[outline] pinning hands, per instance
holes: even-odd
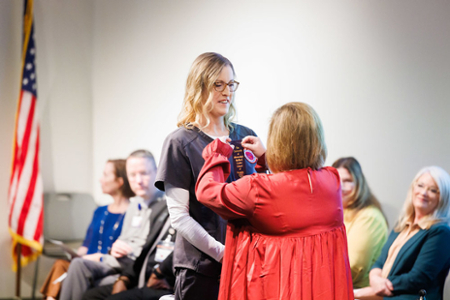
[[[229,137],[221,137],[219,138],[218,138],[221,142],[229,144],[233,149],[234,147],[235,146],[230,144],[231,140]]]
[[[232,139],[224,137],[225,138],[219,138],[212,142],[210,146],[205,148],[203,152],[203,158],[206,159],[213,153],[220,153],[228,157],[232,154],[231,148],[225,149],[219,145],[222,143],[228,144],[233,150],[235,145],[230,144],[231,140]],[[247,136],[242,139],[241,145],[246,149],[252,151],[255,156],[259,159],[266,151],[266,150],[260,138],[255,136]]]
[[[232,145],[228,143],[232,140],[228,138],[217,138],[203,149],[202,156],[206,161],[209,157],[210,157],[216,153],[219,154],[223,155],[227,157],[230,157],[233,151]]]
[[[261,141],[262,140],[258,137],[254,136],[246,136],[242,141],[241,143],[244,148],[253,152],[254,155],[258,158],[262,156],[266,151],[266,149]]]

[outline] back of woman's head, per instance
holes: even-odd
[[[335,161],[332,166],[337,169],[338,168],[345,168],[351,175],[353,179],[355,185],[353,190],[348,196],[348,200],[346,204],[346,208],[359,210],[365,207],[372,205],[376,207],[381,210],[381,206],[379,202],[373,194],[372,194],[364,175],[360,163],[353,157],[344,157]]]
[[[177,127],[184,126],[191,129],[194,126],[201,128],[209,125],[208,112],[212,110],[212,98],[213,86],[224,67],[229,66],[235,75],[234,67],[231,62],[225,57],[217,53],[212,52],[208,52],[202,54],[196,58],[192,65],[187,78],[184,101],[182,110],[178,118]],[[230,128],[231,120],[235,114],[234,101],[234,92],[231,96],[231,101],[228,113],[224,117],[225,125]],[[203,117],[206,121],[206,125],[200,123]]]
[[[413,204],[414,188],[420,177],[426,173],[430,174],[437,185],[439,190],[439,201],[436,208],[430,217],[431,223],[442,222],[440,221],[450,223],[450,175],[443,169],[437,166],[429,166],[421,169],[416,175],[410,185],[405,202],[396,227],[395,231],[401,231],[406,224],[406,222],[413,222],[415,217],[415,212]]]
[[[312,107],[304,103],[298,102],[292,102],[284,105],[276,110],[271,119],[268,136],[268,142],[266,156],[269,167],[273,173],[296,169],[300,169],[309,167],[315,170],[320,169],[324,164],[327,154],[327,150],[324,137],[323,127],[319,117]]]
[[[122,159],[111,159],[106,162],[112,163],[114,165],[115,173],[116,178],[122,178],[123,182],[123,184],[120,188],[120,190],[123,196],[127,198],[130,198],[135,196],[134,192],[131,190],[129,182],[127,177],[126,170],[126,160]]]

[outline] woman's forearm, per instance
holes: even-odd
[[[177,231],[180,234],[190,243],[203,252],[219,262],[222,260],[224,252],[224,245],[215,239],[195,220],[189,215],[189,191],[179,188],[174,187],[166,182],[165,187],[168,206],[172,225]]]

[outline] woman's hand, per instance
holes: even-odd
[[[150,288],[158,290],[165,289],[170,289],[170,285],[168,283],[164,278],[160,279],[158,279],[156,275],[152,273],[146,285],[149,289]]]
[[[370,284],[375,294],[379,296],[392,296],[393,286],[390,280],[386,279],[381,276],[381,269],[377,268],[372,270],[369,274]]]
[[[100,258],[104,255],[101,253],[93,253],[95,254],[83,255],[82,258],[85,259],[93,261],[98,261],[96,262],[100,261]]]
[[[80,246],[77,251],[77,253],[79,256],[83,256],[87,254],[88,248],[84,246]]]
[[[266,151],[266,150],[259,137],[253,136],[245,136],[247,137],[243,138],[241,143],[244,148],[253,152],[254,155],[258,158],[262,156]]]
[[[229,143],[231,140],[227,138],[224,142],[220,139],[218,138],[214,140],[204,148],[202,153],[202,157],[206,160],[215,154],[219,154],[223,155],[228,158],[232,155],[233,149]]]
[[[355,300],[383,300],[383,297],[381,296],[377,296],[374,292],[371,286],[366,287],[357,289],[354,290],[354,296]]]

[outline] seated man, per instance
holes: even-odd
[[[89,290],[83,295],[83,300],[101,300],[105,299],[112,300],[128,299],[147,300],[157,300],[162,296],[173,292],[173,287],[175,279],[173,272],[172,253],[175,236],[175,231],[170,225],[170,221],[167,209],[165,213],[161,218],[165,218],[166,223],[159,237],[151,242],[150,241],[145,245],[141,254],[136,260],[133,265],[124,270],[114,284],[97,287]]]
[[[65,300],[71,299],[76,300],[81,298],[83,294],[88,288],[92,287],[101,279],[107,276],[117,273],[133,264],[135,258],[139,256],[144,245],[150,239],[154,239],[158,236],[166,220],[160,220],[160,216],[167,211],[167,207],[163,199],[163,194],[158,192],[153,184],[156,173],[156,164],[152,155],[149,151],[143,150],[137,150],[131,154],[127,159],[126,165],[127,173],[131,189],[138,196],[130,204],[125,217],[121,234],[118,239],[113,245],[111,249],[110,255],[104,255],[100,257],[100,262],[81,259],[74,259],[71,264],[67,273],[67,277],[64,281],[60,295],[60,299]]]

